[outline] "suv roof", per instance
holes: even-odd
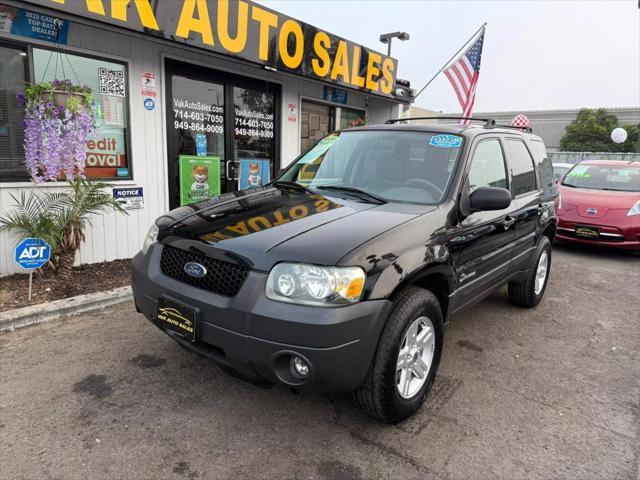
[[[431,123],[423,123],[419,124],[413,123],[395,123],[395,122],[415,120],[414,118],[399,119],[389,120],[388,123],[346,128],[341,131],[382,130],[411,131],[438,132],[468,136],[473,136],[478,134],[491,132],[524,135],[538,139],[541,137],[519,128],[506,126],[496,125],[493,120],[479,119],[471,119],[477,122],[485,122],[466,125],[438,123],[438,120],[445,118],[438,117]],[[429,120],[428,116],[419,120]],[[456,118],[451,118],[451,120],[456,120]]]

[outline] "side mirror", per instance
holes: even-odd
[[[484,211],[501,210],[507,208],[511,203],[511,193],[507,190],[503,188],[491,187],[480,187],[470,194],[470,205],[471,211]]]

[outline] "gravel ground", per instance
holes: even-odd
[[[369,420],[351,404],[349,397],[303,393],[296,396],[284,388],[263,389],[231,377],[206,360],[183,350],[135,312],[130,302],[95,313],[0,335],[0,478],[5,479],[157,479],[284,478],[345,479],[467,479],[502,478],[639,479],[640,400],[640,259],[626,254],[559,245],[555,250],[550,283],[544,300],[535,310],[523,310],[508,305],[504,288],[479,305],[456,316],[446,331],[444,355],[434,389],[425,407],[413,418],[392,428]]]

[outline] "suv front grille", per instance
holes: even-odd
[[[232,297],[238,293],[249,272],[249,269],[232,263],[210,258],[200,254],[174,247],[170,245],[164,245],[161,256],[160,267],[163,274],[182,282],[223,296]],[[197,262],[206,268],[207,272],[205,276],[201,278],[192,277],[185,272],[184,265],[189,262]]]

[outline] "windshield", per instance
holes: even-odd
[[[594,165],[578,164],[572,170],[567,173],[562,184],[571,187],[604,190],[636,192],[640,191],[640,165]]]
[[[379,131],[367,130],[334,133],[326,137],[305,154],[277,180],[293,181],[312,189],[316,188],[328,192],[349,196],[349,189],[356,189],[387,201],[395,201],[434,204],[442,200],[462,145],[462,136],[424,132],[392,131]],[[328,187],[349,187],[341,189]]]

